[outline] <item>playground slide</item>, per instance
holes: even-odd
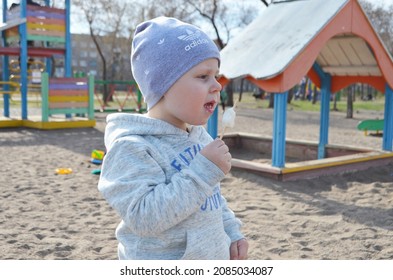
[[[365,135],[367,135],[368,131],[376,131],[377,134],[382,133],[382,132],[384,128],[384,120],[382,119],[377,119],[371,120],[364,120],[359,122],[357,126],[357,129],[365,132]]]

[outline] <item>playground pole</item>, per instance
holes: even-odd
[[[70,24],[71,26],[70,19],[70,10],[71,6],[70,4],[70,0],[65,0],[66,23],[65,27],[66,31],[65,38],[65,55],[64,60],[65,58],[65,77],[71,78],[72,76],[71,66],[72,48],[71,41]],[[67,119],[68,118],[72,116],[69,114],[66,114]]]
[[[19,25],[20,43],[20,57],[21,79],[21,103],[22,119],[27,120],[28,113],[27,92],[27,83],[28,79],[27,72],[27,62],[28,58],[27,47],[27,28],[26,22]],[[27,18],[27,5],[26,0],[21,0],[20,5],[20,18]]]
[[[322,159],[326,157],[326,145],[328,144],[329,124],[330,107],[331,85],[331,77],[329,74],[325,74],[321,79],[321,102],[320,107],[321,105],[320,118],[320,137],[318,149],[318,159]]]
[[[53,67],[52,63],[52,59],[50,57],[46,57],[48,58],[45,58],[46,71],[48,73],[52,73],[52,67]],[[50,7],[50,0],[45,0],[45,5],[46,7]],[[47,47],[49,46],[49,42],[45,42],[45,46]]]
[[[384,121],[383,142],[383,150],[388,151],[392,151],[393,139],[393,92],[392,87],[391,89],[389,85],[386,85],[385,92],[385,104]]]
[[[3,81],[8,81],[9,79],[9,58],[6,54],[2,56],[3,62],[2,60],[3,66],[3,70],[2,77]],[[10,97],[7,93],[3,95],[4,107],[4,111],[3,113],[5,117],[10,117],[10,108],[9,110],[10,104]],[[7,0],[3,0],[2,2],[3,6],[2,15],[3,22],[7,22]],[[6,46],[6,43],[5,32],[2,32],[2,40],[3,46]],[[4,89],[7,90],[9,89],[9,85],[4,85]]]
[[[321,105],[320,116],[320,135],[318,149],[318,159],[322,159],[326,157],[326,146],[328,143],[329,124],[330,110],[331,83],[331,76],[323,71],[319,64],[315,62],[313,68],[318,75],[321,81],[321,102],[320,107]]]
[[[70,24],[71,26],[70,19],[70,13],[71,5],[70,0],[65,0],[66,23],[65,46],[65,77],[72,77],[71,65],[72,49],[71,41]]]
[[[274,93],[274,102],[273,125],[272,153],[272,166],[282,168],[280,167],[285,167],[286,143],[285,144],[286,132],[287,105],[288,95],[288,91],[282,93]]]

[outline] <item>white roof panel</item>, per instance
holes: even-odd
[[[294,0],[290,1],[282,1],[270,4],[266,10],[265,10],[221,51],[221,61],[220,73],[230,79],[248,75],[258,79],[266,79],[274,77],[283,72],[295,57],[304,49],[326,24],[330,22],[334,17],[349,0]]]

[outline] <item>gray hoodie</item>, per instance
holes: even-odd
[[[115,113],[108,116],[105,134],[105,143],[107,151],[103,163],[98,188],[108,202],[117,212],[122,220],[116,230],[116,236],[119,242],[118,251],[119,259],[229,259],[230,243],[244,238],[240,231],[241,223],[227,206],[226,201],[221,195],[219,182],[226,176],[215,164],[199,153],[202,148],[213,140],[202,126],[192,126],[189,133],[163,121],[136,114]]]

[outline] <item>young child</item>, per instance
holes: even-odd
[[[203,126],[219,104],[221,85],[215,80],[219,70],[220,56],[219,51],[213,41],[202,31],[196,27],[173,18],[161,17],[139,24],[134,35],[131,57],[132,71],[147,104],[148,111],[146,115],[119,113],[108,115],[105,135],[106,155],[103,162],[98,188],[110,205],[115,209],[122,219],[116,231],[116,236],[119,242],[118,253],[120,259],[247,259],[248,243],[240,231],[241,223],[227,206],[226,201],[220,194],[220,182],[231,169],[231,156],[225,143],[219,139],[213,140]]]

